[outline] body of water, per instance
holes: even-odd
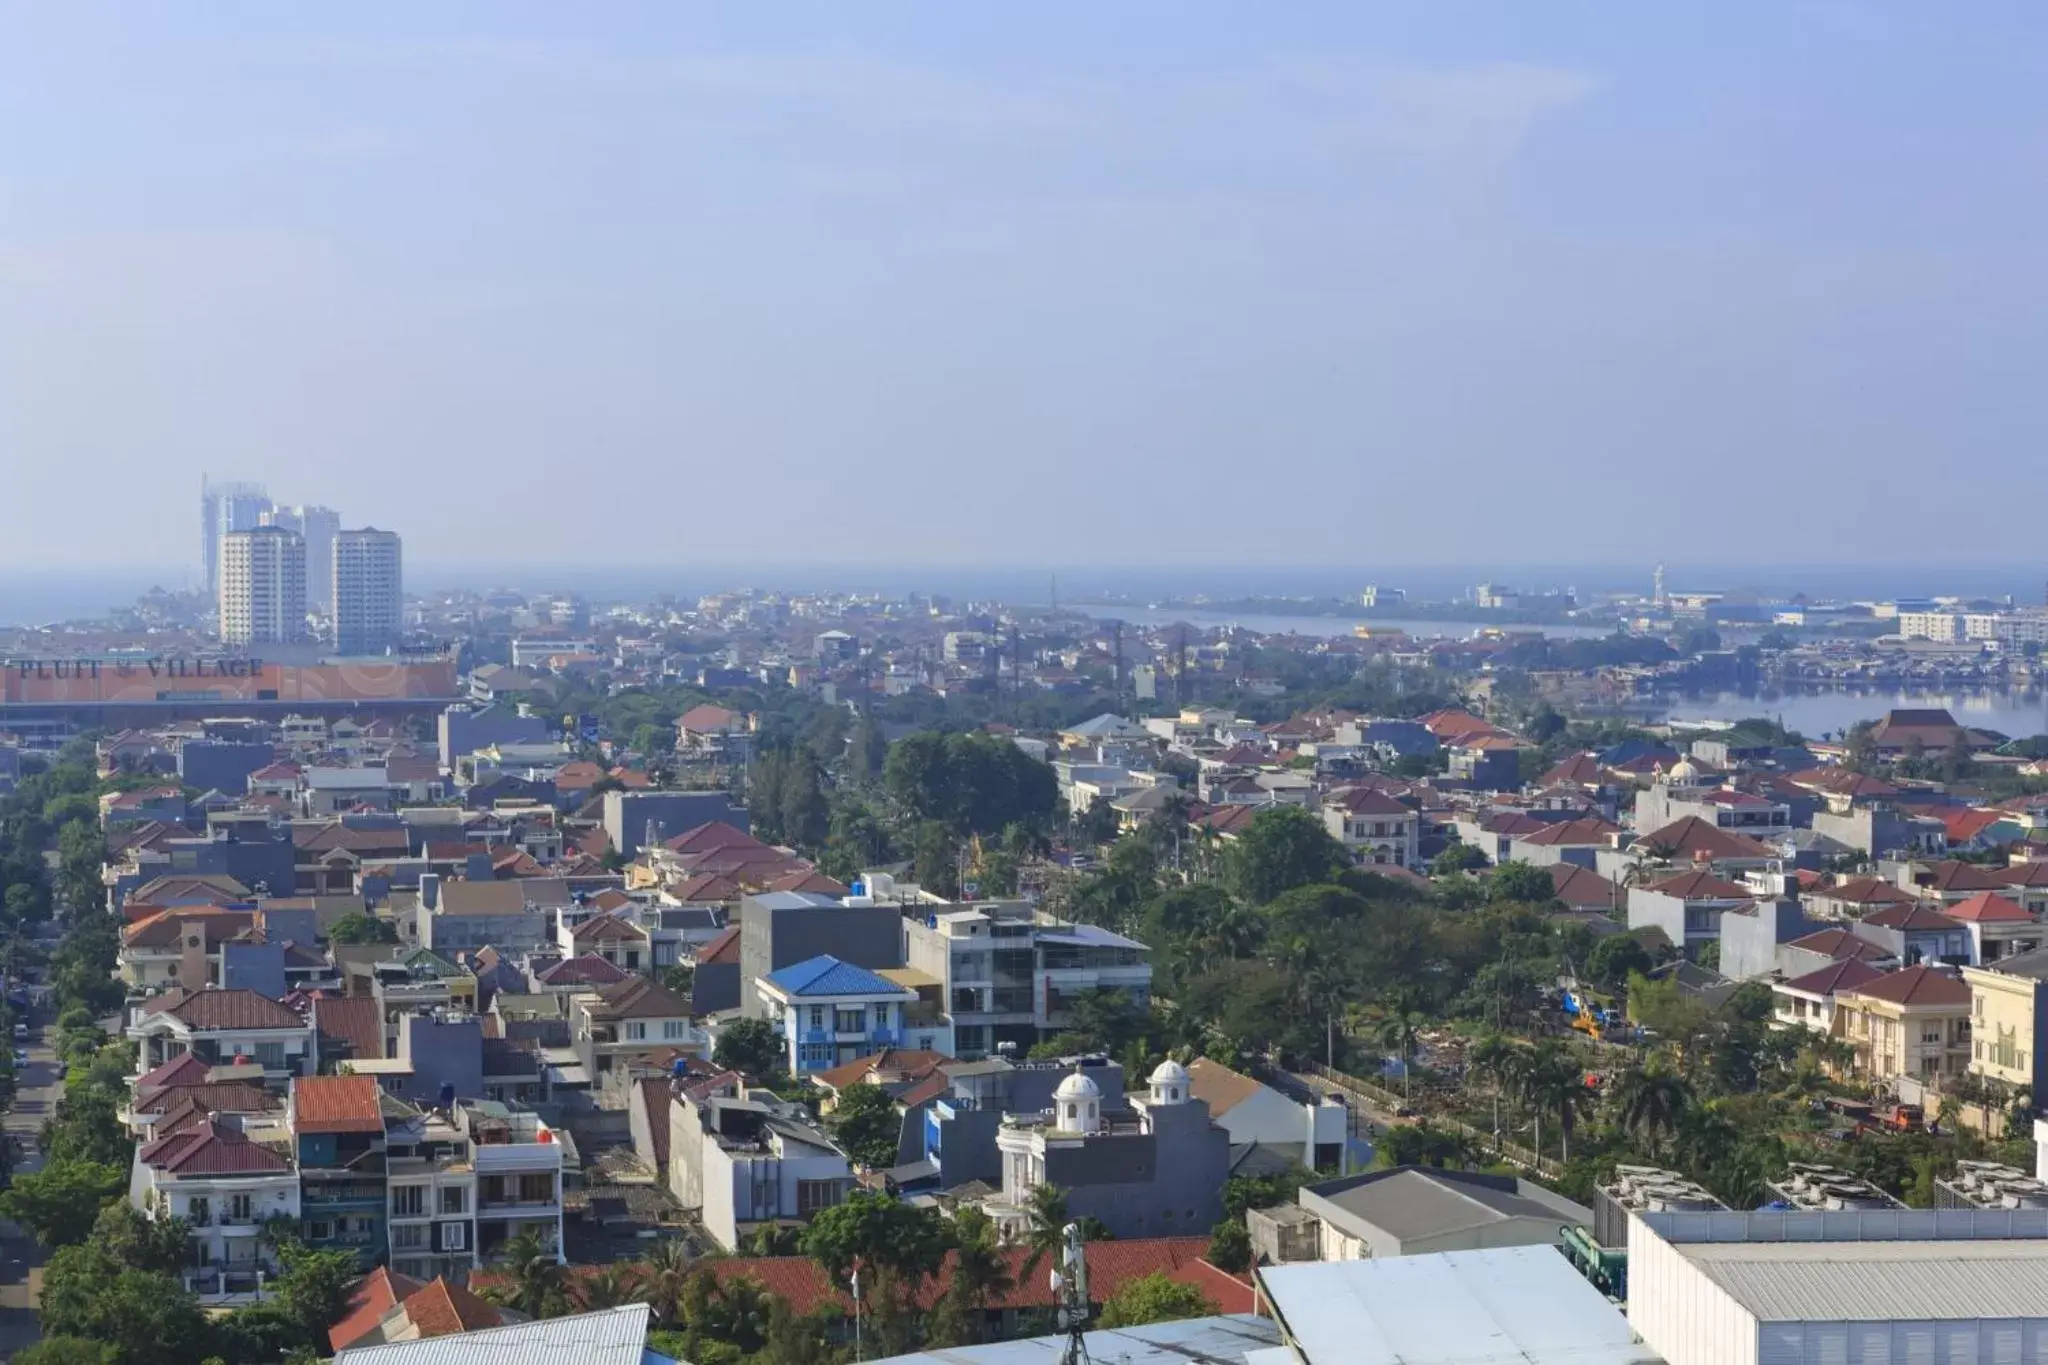
[[[1727,691],[1696,695],[1675,694],[1658,700],[1647,716],[1655,720],[1736,720],[1757,716],[1773,718],[1810,739],[1838,736],[1860,721],[1876,721],[1893,708],[1938,708],[1948,710],[1960,724],[2021,738],[2048,732],[2048,693],[2011,691],[1952,691],[1832,690],[1780,692],[1765,688],[1751,691]]]
[[[1464,639],[1483,628],[1483,623],[1420,619],[1402,620],[1378,620],[1336,616],[1266,614],[1128,607],[1083,606],[1079,609],[1098,620],[1119,620],[1145,626],[1170,625],[1181,622],[1204,629],[1227,626],[1239,627],[1261,634],[1295,634],[1314,637],[1348,636],[1361,623],[1377,630],[1403,631],[1416,638],[1441,637]],[[1518,631],[1537,632],[1556,638],[1603,638],[1613,632],[1609,627],[1570,625],[1513,625],[1506,628]]]

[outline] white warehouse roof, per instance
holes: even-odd
[[[2048,1318],[2048,1240],[1922,1241],[1681,1243],[1673,1248],[1760,1322],[1813,1321],[1915,1321],[1992,1318]]]
[[[1545,1245],[1268,1267],[1259,1272],[1260,1281],[1287,1338],[1307,1365],[1656,1365],[1657,1354],[1634,1340],[1629,1320],[1552,1247]]]

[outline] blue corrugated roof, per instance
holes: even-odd
[[[801,997],[883,995],[901,993],[904,988],[866,969],[846,963],[829,955],[822,955],[768,974],[765,980],[785,995]]]

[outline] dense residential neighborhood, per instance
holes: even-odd
[[[656,1359],[769,1363],[960,1347],[1053,1331],[1075,1314],[1044,1268],[1085,1264],[1090,1321],[1121,1332],[1230,1332],[1315,1353],[1288,1306],[1338,1292],[1404,1312],[1378,1264],[1410,1259],[1448,1287],[1480,1274],[1630,1315],[1624,1328],[1677,1362],[1687,1343],[1628,1295],[1627,1261],[1695,1262],[1703,1211],[2048,1210],[2034,1115],[2048,1023],[2048,790],[2034,745],[1916,707],[1815,736],[1765,718],[1684,726],[1567,698],[1541,634],[1263,636],[946,602],[737,593],[659,612],[505,596],[412,601],[406,628],[458,637],[389,694],[285,702],[235,689],[147,703],[78,669],[5,701],[4,896],[12,1093],[52,1084],[55,1103],[15,1135],[0,1212],[34,1240],[32,1358],[133,1364],[327,1357],[408,1365],[429,1340],[537,1352],[579,1328]],[[1617,604],[1613,651],[1714,654],[1719,642],[1654,600]],[[112,658],[131,622],[31,647]],[[1754,1220],[1712,1240],[1763,1248],[1800,1235]],[[1856,1261],[1862,1225],[1831,1223],[1815,1244]],[[1582,664],[1612,702],[1635,664]],[[2048,1223],[2006,1221],[2020,1251],[2048,1248]],[[1789,651],[1739,646],[1743,669]]]

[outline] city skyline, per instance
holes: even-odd
[[[163,518],[205,468],[232,468],[313,503],[373,514],[491,496],[492,518],[438,528],[436,556],[559,566],[604,556],[564,520],[633,531],[628,507],[745,508],[632,543],[637,562],[762,558],[756,527],[776,528],[775,561],[841,563],[882,544],[894,563],[1158,562],[1162,543],[1199,543],[1251,564],[1577,559],[1589,543],[1630,562],[1673,558],[1673,540],[1754,540],[1753,519],[1799,527],[1768,550],[1777,561],[2021,559],[2024,547],[1898,533],[1902,491],[1936,478],[2025,505],[2048,491],[2037,410],[2017,358],[2042,349],[2039,135],[2048,107],[2035,75],[2048,27],[2034,8],[1986,5],[1964,33],[1923,15],[1802,5],[1721,7],[1714,21],[1606,3],[1546,12],[1498,2],[1443,9],[1310,4],[1258,24],[1206,5],[977,14],[923,4],[885,16],[816,6],[692,13],[455,5],[426,18],[351,9],[119,15],[90,5],[24,8],[0,65],[0,90],[66,135],[8,148],[9,222],[0,235],[0,409],[17,492],[0,511],[0,564],[48,564],[71,544],[59,506],[90,467],[118,492],[96,516],[100,564],[182,564],[190,533]]]

